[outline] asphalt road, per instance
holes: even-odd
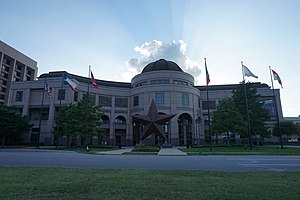
[[[42,150],[24,150],[2,149],[0,152],[0,166],[34,166],[55,167],[78,168],[90,168],[113,169],[141,169],[164,170],[198,170],[221,171],[241,172],[260,171],[271,171],[280,172],[284,171],[295,172],[300,172],[300,156],[174,156],[134,155],[101,155],[85,154],[73,152],[61,152]]]

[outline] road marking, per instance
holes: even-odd
[[[229,158],[226,160],[230,160],[235,161],[233,160],[240,161],[251,161],[255,160],[256,161],[300,161],[300,159],[296,158],[294,159],[290,158],[276,159],[265,159],[257,158],[259,159],[252,158],[254,159],[248,158]]]
[[[300,166],[300,164],[289,164],[285,163],[277,164],[261,164],[251,163],[247,163],[243,164],[241,163],[237,165],[241,165],[245,166],[243,165],[254,166]]]

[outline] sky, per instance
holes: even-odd
[[[38,62],[38,75],[52,71],[65,70],[73,74],[88,77],[88,66],[90,65],[96,79],[112,81],[130,82],[132,77],[140,73],[146,64],[162,58],[176,62],[184,71],[194,76],[196,85],[206,85],[204,62],[205,57],[212,85],[227,84],[237,84],[242,81],[242,73],[241,60],[258,78],[247,77],[245,81],[266,83],[271,87],[271,80],[269,66],[279,74],[283,84],[283,88],[275,81],[274,87],[280,89],[283,113],[284,117],[300,115],[300,94],[299,89],[300,69],[298,60],[300,56],[300,0],[294,0],[126,0],[0,0],[1,9],[0,16],[0,40],[13,47]]]

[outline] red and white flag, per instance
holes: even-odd
[[[205,63],[206,77],[206,84],[209,85],[210,81],[210,76],[207,69],[206,59],[205,58]]]
[[[98,84],[97,84],[92,72],[91,70],[91,79],[93,87],[96,87],[94,88],[98,89]]]
[[[272,72],[274,80],[277,80],[278,82],[281,86],[283,88],[281,79],[280,78],[278,74],[273,70],[272,71]]]

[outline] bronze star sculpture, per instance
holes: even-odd
[[[167,140],[167,138],[163,129],[162,126],[163,125],[175,116],[175,114],[168,115],[164,114],[159,114],[156,106],[154,102],[154,100],[152,100],[149,110],[147,115],[136,116],[132,116],[135,121],[139,123],[144,125],[144,129],[143,131],[141,140],[143,140],[153,133],[164,139],[166,142]]]

